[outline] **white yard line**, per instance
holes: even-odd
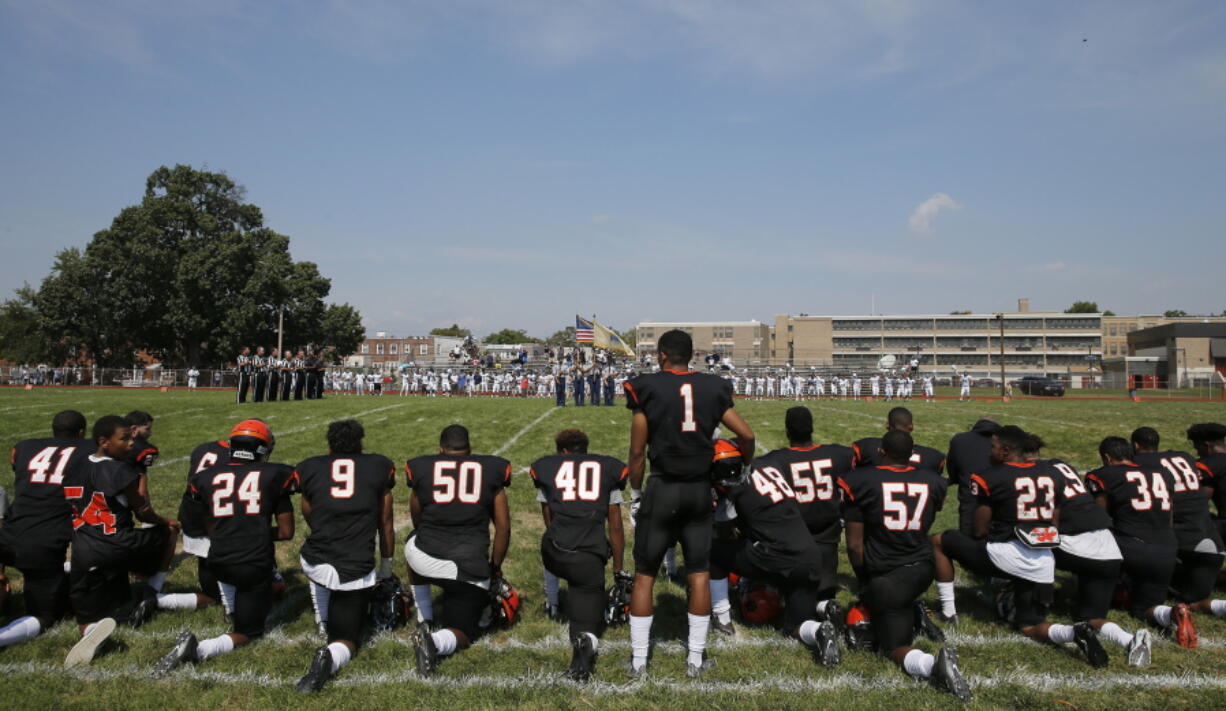
[[[531,422],[523,427],[508,440],[491,454],[495,456],[500,456],[512,447],[528,432],[541,422],[553,414],[559,408],[551,407]]]
[[[353,687],[415,684],[446,689],[482,688],[487,689],[549,690],[563,688],[580,690],[589,695],[625,694],[645,689],[659,689],[692,694],[742,694],[760,692],[788,692],[799,693],[844,690],[885,690],[922,688],[924,683],[907,679],[902,673],[873,677],[855,674],[815,672],[813,677],[773,675],[733,681],[691,681],[649,677],[641,682],[615,683],[596,680],[585,684],[566,681],[560,672],[540,672],[518,676],[468,675],[460,677],[438,676],[423,679],[407,667],[399,672],[364,674],[352,668],[342,672],[333,684],[340,687]],[[1226,689],[1226,677],[1191,674],[1074,674],[1062,675],[1019,672],[990,676],[967,674],[972,689],[1015,686],[1038,691],[1074,690],[1091,691],[1137,688],[1149,690],[1168,688],[1207,690]],[[89,681],[151,678],[151,669],[149,665],[112,668],[81,667],[67,670],[57,663],[28,662],[0,664],[0,673],[7,675],[51,675]],[[169,677],[170,681],[189,679],[224,684],[288,688],[298,679],[250,672],[241,673],[209,671],[207,665],[184,667]]]

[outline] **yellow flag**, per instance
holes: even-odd
[[[635,355],[633,350],[613,331],[593,320],[594,334],[594,347],[611,351],[632,357]]]

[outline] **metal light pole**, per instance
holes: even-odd
[[[278,316],[278,335],[277,348],[279,354],[282,351],[283,345],[283,324],[284,306],[279,307]]]
[[[1000,386],[1001,394],[1002,398],[1006,397],[1005,376],[1005,358],[1004,353],[1005,349],[1004,332],[1004,313],[997,313],[996,316],[999,322],[999,326],[1000,342],[999,346],[1000,356],[999,360],[1000,374],[1001,381]]]

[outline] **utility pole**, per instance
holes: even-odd
[[[999,362],[1001,383],[1000,384],[1001,394],[1002,398],[1006,397],[1005,372],[1005,360],[1004,353],[1005,349],[1004,332],[1004,313],[997,313],[996,316],[999,322],[1000,343],[999,346],[1000,353]]]
[[[279,308],[278,317],[278,337],[277,348],[279,354],[283,347],[283,322],[284,308],[283,306]]]

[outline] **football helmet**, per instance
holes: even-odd
[[[845,618],[844,633],[848,648],[864,650],[871,650],[874,644],[872,633],[868,608],[861,603],[848,608]]]
[[[491,626],[505,628],[511,628],[518,620],[521,607],[521,599],[517,589],[501,576],[497,574],[492,581],[490,589],[491,603]]]
[[[735,485],[742,477],[744,466],[742,455],[736,443],[726,439],[717,439],[713,441],[714,451],[711,470],[711,482],[718,488],[726,489]]]
[[[232,430],[229,436],[231,455],[234,459],[253,461],[267,457],[271,451],[271,444],[274,440],[271,430],[263,421],[256,419],[248,419],[237,424]]]
[[[634,579],[632,574],[626,571],[617,571],[614,576],[614,582],[607,592],[606,605],[604,615],[606,625],[610,627],[620,626],[628,621],[631,595],[633,588]]]
[[[391,631],[402,627],[409,618],[413,604],[411,596],[407,593],[398,577],[394,574],[385,578],[381,578],[376,581],[368,608],[372,626],[375,631]]]
[[[780,611],[782,606],[781,597],[775,589],[770,587],[759,587],[748,592],[741,597],[740,604],[741,615],[744,620],[753,624],[767,624],[774,620]]]

